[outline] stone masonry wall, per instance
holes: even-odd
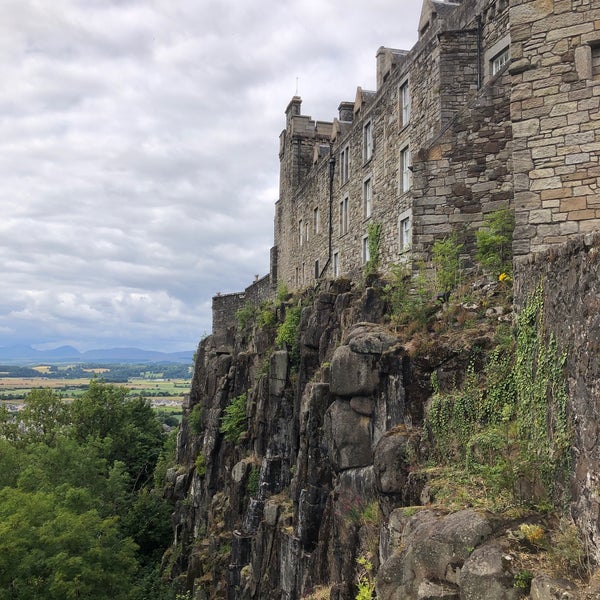
[[[415,258],[426,260],[429,248],[436,238],[456,231],[466,252],[472,250],[475,230],[481,225],[485,214],[512,205],[511,126],[509,111],[509,95],[510,77],[506,70],[492,79],[479,93],[477,99],[461,111],[448,127],[428,149],[422,151],[421,156],[415,158],[414,172],[415,176],[413,217],[414,241],[412,250]]]
[[[545,322],[548,331],[556,336],[559,348],[567,353],[567,364],[565,370],[568,375],[569,406],[574,432],[573,448],[572,513],[581,529],[587,534],[590,549],[596,561],[600,561],[600,533],[598,527],[600,516],[600,445],[598,431],[600,424],[600,286],[600,233],[573,238],[562,245],[554,245],[550,250],[515,260],[515,302],[520,307],[541,283],[544,292]]]
[[[511,201],[510,152],[510,124],[508,120],[508,77],[495,78],[492,86],[486,72],[486,51],[507,36],[508,28],[508,7],[505,0],[469,0],[453,9],[448,6],[410,52],[389,51],[386,74],[377,74],[381,87],[375,92],[358,91],[352,122],[340,116],[340,121],[330,124],[335,135],[327,140],[322,134],[329,125],[300,114],[300,98],[294,98],[288,107],[286,129],[281,137],[280,198],[276,206],[275,231],[278,277],[294,290],[313,283],[319,276],[360,276],[364,263],[364,248],[370,222],[381,224],[381,268],[410,259],[414,253],[425,259],[435,238],[481,222],[483,213]],[[401,150],[409,147],[415,173],[410,191],[402,188]],[[410,122],[404,124],[399,87],[408,82],[411,96]],[[373,133],[373,156],[368,160],[363,159],[364,126],[370,122]],[[400,219],[411,219],[410,243],[407,249],[401,242]],[[372,204],[370,216],[365,211],[365,182],[371,180]],[[349,180],[341,179],[342,152],[349,152]],[[348,228],[342,227],[342,204],[348,205]],[[330,183],[331,158],[335,161],[333,179]],[[378,56],[386,57],[385,49],[380,49]],[[339,270],[334,274],[334,255]],[[332,237],[329,245],[330,217]]]
[[[569,237],[600,230],[600,195],[597,190],[600,179],[600,75],[592,60],[600,54],[600,5],[594,0],[510,0],[512,76],[511,112],[514,138],[513,157],[516,223],[514,251],[517,256],[545,249]]]

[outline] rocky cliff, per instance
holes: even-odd
[[[233,343],[225,349],[208,336],[199,345],[191,391],[177,443],[177,465],[168,472],[166,494],[174,501],[174,544],[165,557],[165,572],[195,599],[223,598],[234,599],[364,598],[399,599],[511,599],[531,591],[531,598],[577,597],[572,583],[551,578],[560,574],[561,564],[540,560],[553,544],[567,543],[550,533],[567,527],[558,513],[538,512],[543,499],[557,499],[560,494],[524,467],[506,485],[515,500],[503,502],[504,487],[477,489],[499,479],[483,467],[498,468],[492,452],[505,452],[508,462],[518,462],[518,443],[486,440],[501,431],[512,440],[510,408],[502,404],[505,417],[477,437],[467,430],[467,462],[479,455],[482,470],[471,470],[468,483],[440,457],[427,416],[432,400],[459,388],[471,376],[493,377],[486,364],[512,321],[510,287],[481,279],[466,284],[459,301],[428,306],[425,324],[390,327],[389,291],[376,279],[359,286],[344,280],[328,282],[297,297],[281,298],[275,303],[247,309],[229,336]],[[583,578],[585,556],[578,554],[564,568]],[[460,430],[447,448],[448,455],[463,452]],[[577,532],[573,536],[572,553],[579,552]],[[481,390],[474,395],[483,406],[486,393]],[[483,419],[488,426],[493,420],[489,414]]]

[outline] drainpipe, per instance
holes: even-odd
[[[481,89],[482,83],[482,67],[481,63],[482,51],[482,26],[481,15],[477,15],[477,90]]]

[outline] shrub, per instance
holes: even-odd
[[[460,277],[459,259],[463,244],[458,242],[457,235],[453,234],[440,240],[435,240],[432,251],[432,258],[436,271],[436,283],[440,292],[448,292],[455,288]]]
[[[248,496],[254,496],[258,493],[259,487],[259,483],[260,469],[255,465],[253,465],[250,471],[247,482],[247,490]]]
[[[284,322],[279,326],[276,337],[276,343],[278,347],[287,349],[289,353],[292,364],[296,364],[299,359],[300,344],[299,343],[299,329],[301,314],[301,306],[290,308],[286,311]]]
[[[233,442],[237,442],[242,434],[246,431],[246,424],[247,420],[246,411],[246,407],[247,395],[244,393],[231,400],[229,404],[225,407],[221,423],[220,432],[224,434],[225,440]]]
[[[196,474],[200,477],[204,477],[206,474],[206,459],[204,453],[200,452],[197,456],[195,462]]]
[[[188,417],[188,423],[191,431],[196,434],[200,434],[202,429],[202,408],[200,404],[196,404],[193,408]]]
[[[257,310],[256,306],[251,303],[247,303],[247,304],[236,312],[236,318],[238,322],[240,329],[244,329],[256,318]]]
[[[486,215],[483,226],[476,233],[476,260],[489,272],[496,276],[504,273],[508,274],[512,273],[512,241],[515,222],[513,213],[508,209],[502,209]]]

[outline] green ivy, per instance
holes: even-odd
[[[517,423],[522,465],[528,473],[538,473],[549,492],[553,493],[557,482],[563,480],[569,465],[569,449],[572,435],[567,415],[567,396],[564,373],[566,353],[559,351],[555,337],[545,335],[543,293],[540,285],[518,316],[516,359],[514,369],[517,403]]]
[[[557,484],[564,485],[569,467],[569,451],[572,434],[567,414],[567,397],[564,372],[566,354],[559,352],[555,337],[546,333],[543,316],[543,294],[541,287],[536,290],[518,316],[516,339],[504,339],[490,354],[482,371],[476,374],[473,364],[469,366],[462,386],[448,392],[441,392],[434,373],[432,377],[433,394],[425,421],[426,428],[430,432],[433,446],[433,456],[438,464],[445,465],[462,462],[467,471],[474,471],[485,477],[489,485],[496,489],[514,490],[515,481],[520,477],[542,482],[549,498],[557,499]]]

